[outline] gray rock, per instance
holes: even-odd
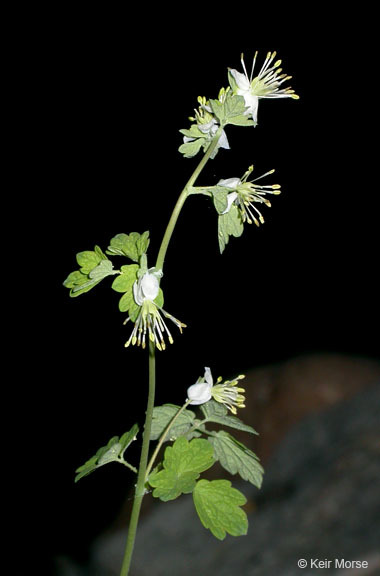
[[[380,537],[380,385],[370,388],[333,408],[309,417],[295,426],[280,445],[267,467],[263,489],[259,492],[248,483],[240,483],[233,477],[233,484],[244,492],[248,499],[250,528],[247,536],[239,538],[228,537],[222,542],[217,541],[201,525],[194,510],[191,496],[184,496],[167,504],[157,503],[140,523],[131,576],[194,576],[194,574],[212,576],[272,576],[316,575],[316,569],[309,566],[312,559],[332,560],[328,574],[336,573],[353,575],[357,572],[369,575],[380,574],[380,556],[378,552]],[[122,532],[99,538],[93,548],[90,576],[118,576],[126,534]],[[370,566],[364,571],[336,569],[334,559],[367,560]],[[298,558],[307,560],[308,567],[302,570],[297,567]]]

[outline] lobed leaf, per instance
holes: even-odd
[[[184,143],[179,147],[179,152],[183,154],[185,158],[189,158],[193,157],[199,152],[201,148],[204,144],[206,140],[205,137],[201,137],[192,141]]]
[[[130,265],[125,265],[121,267],[121,274],[113,281],[112,285],[112,289],[118,292],[123,293],[131,290],[134,283],[137,279],[137,273],[140,267],[136,264],[132,264]]]
[[[211,400],[201,406],[201,409],[206,419],[205,423],[210,422],[219,424],[243,431],[248,432],[252,434],[258,434],[251,426],[247,425],[237,417],[229,414],[227,409],[224,405],[217,402],[213,400]]]
[[[153,493],[154,497],[159,498],[163,501],[167,501],[175,499],[183,493],[187,494],[193,491],[200,473],[211,467],[215,463],[212,447],[207,440],[197,438],[190,441],[183,437],[179,437],[172,446],[166,447],[163,463],[163,469],[159,471],[154,471],[150,476],[148,482],[154,488]]]
[[[94,269],[89,272],[89,278],[98,282],[99,281],[110,275],[114,275],[120,272],[113,270],[113,265],[111,261],[107,259],[108,260],[102,260]]]
[[[244,115],[246,111],[246,107],[244,97],[240,95],[233,94],[232,92],[228,92],[225,101],[224,105],[225,107],[226,123],[231,123],[231,120],[237,117]]]
[[[195,507],[198,515],[203,525],[212,532],[213,535],[220,540],[224,539],[227,533],[234,536],[246,535],[248,530],[248,521],[246,513],[241,508],[246,502],[245,496],[238,490],[231,487],[231,483],[227,480],[216,480],[210,481],[202,479],[197,483],[193,492],[193,498]]]
[[[145,231],[142,235],[134,231],[128,235],[123,233],[117,235],[111,239],[110,244],[106,252],[107,254],[114,255],[121,255],[129,258],[135,262],[139,262],[142,255],[146,253],[149,245],[149,231]]]
[[[94,251],[84,251],[77,254],[76,259],[80,269],[75,271],[70,274],[63,283],[64,286],[70,289],[70,297],[76,297],[88,291],[98,284],[102,279],[110,275],[116,274],[119,272],[113,270],[113,266],[98,246],[95,246]]]
[[[212,192],[214,205],[218,213],[221,214],[226,210],[227,206],[227,197],[231,190],[225,187],[220,186],[220,187],[216,186],[216,187],[210,190]]]
[[[129,431],[123,434],[121,438],[115,436],[110,439],[106,446],[101,447],[96,453],[95,455],[85,462],[82,466],[78,467],[76,471],[75,482],[95,471],[97,468],[114,461],[119,462],[123,461],[123,457],[124,453],[131,443],[135,439],[139,429],[136,423]]]
[[[217,99],[210,99],[210,101],[209,101],[212,111],[219,121],[219,123],[224,125],[226,118],[226,114],[225,107],[224,103],[222,103]]]
[[[80,271],[84,274],[88,274],[100,263],[102,259],[97,252],[93,251],[84,251],[77,254],[76,257],[77,262],[80,267]]]
[[[228,124],[239,126],[254,126],[257,124],[251,119],[245,115],[240,115],[230,118]]]
[[[207,439],[214,446],[214,456],[227,471],[233,475],[237,473],[244,479],[248,481],[258,488],[260,488],[262,483],[264,470],[260,464],[256,455],[243,444],[237,440],[228,433],[224,431],[212,432],[212,435]]]
[[[154,408],[150,439],[155,441],[159,439],[170,422],[173,419],[180,409],[180,407],[172,404],[166,404]],[[195,417],[195,413],[190,410],[185,409],[176,420],[168,435],[167,440],[172,440],[182,436],[184,437],[194,423]]]
[[[195,138],[193,139],[200,138],[204,138],[204,133],[198,128],[197,124],[192,124],[189,129],[183,129],[179,130],[180,133],[189,138]]]
[[[225,247],[228,243],[230,236],[239,237],[243,233],[244,227],[240,214],[236,205],[232,204],[229,211],[225,214],[221,214],[218,219],[218,236],[220,252],[223,253]]]

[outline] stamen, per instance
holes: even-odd
[[[270,170],[262,175],[258,177],[251,181],[254,182],[255,182],[260,179],[266,176],[275,172],[275,169],[271,169],[273,170]]]
[[[255,66],[257,56],[258,52],[257,50],[255,53],[255,55],[253,59],[252,65],[251,72],[249,80],[250,84],[252,82],[253,74]]]
[[[264,73],[265,72],[266,72],[269,66],[275,57],[276,56],[276,52],[270,53],[272,52],[268,52],[266,59],[258,76],[261,79]]]
[[[241,62],[245,75],[248,81],[248,76],[247,71],[245,65],[244,59],[244,55],[242,52],[241,57]]]

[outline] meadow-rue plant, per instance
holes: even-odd
[[[86,293],[106,278],[112,276],[112,289],[120,294],[119,310],[128,315],[124,323],[132,322],[133,328],[125,346],[136,345],[148,349],[149,376],[147,405],[140,459],[138,467],[127,461],[124,456],[128,448],[138,437],[139,427],[137,423],[121,437],[114,436],[77,470],[75,482],[108,463],[118,462],[136,476],[135,493],[120,576],[127,576],[129,572],[143,497],[149,492],[163,501],[174,500],[182,494],[192,494],[195,510],[203,526],[221,541],[229,534],[235,536],[246,535],[248,528],[248,518],[242,507],[246,502],[245,496],[226,479],[210,481],[199,476],[217,462],[231,475],[237,475],[260,489],[264,472],[257,456],[225,428],[253,434],[258,433],[237,417],[237,410],[245,408],[245,390],[240,385],[243,375],[224,381],[220,376],[214,384],[210,367],[206,367],[203,376],[187,388],[187,399],[182,406],[170,404],[155,407],[156,369],[155,350],[165,351],[167,341],[173,344],[173,337],[164,319],[169,319],[181,331],[186,325],[164,310],[164,297],[161,285],[166,253],[180,213],[188,196],[199,194],[211,199],[218,215],[218,238],[220,253],[224,251],[231,236],[238,237],[243,233],[245,223],[263,224],[264,219],[258,205],[272,206],[267,196],[280,194],[280,185],[256,183],[272,173],[274,169],[254,179],[249,179],[253,170],[251,165],[241,178],[220,179],[216,185],[194,186],[209,159],[214,159],[219,151],[230,150],[225,128],[229,125],[248,127],[256,126],[259,98],[299,98],[291,88],[278,88],[290,77],[283,74],[275,52],[269,52],[258,74],[253,76],[257,56],[256,52],[249,78],[242,58],[243,73],[231,68],[228,73],[230,86],[221,89],[216,99],[200,97],[189,128],[180,130],[184,140],[178,150],[186,158],[192,158],[203,150],[203,156],[178,198],[161,243],[155,266],[148,268],[149,232],[120,233],[113,237],[105,251],[98,247],[77,254],[78,269],[71,273],[64,282],[72,298]],[[158,442],[150,456],[150,442]],[[114,259],[123,261],[119,267],[115,266]],[[161,450],[164,443],[169,443],[162,455]],[[188,407],[197,407],[195,412]]]

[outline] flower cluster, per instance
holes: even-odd
[[[265,60],[257,76],[253,76],[258,52],[256,52],[253,61],[250,75],[249,77],[245,65],[243,53],[241,56],[241,61],[244,73],[239,72],[235,69],[229,69],[229,80],[231,87],[235,93],[244,97],[245,102],[247,109],[247,115],[251,116],[254,122],[257,123],[257,116],[259,99],[266,98],[284,98],[289,97],[297,100],[299,97],[290,87],[286,88],[279,88],[283,83],[292,77],[285,74],[281,74],[282,70],[280,67],[282,61],[278,60],[273,63],[276,56],[276,52],[268,52]]]
[[[243,379],[245,375],[240,375],[231,381],[226,381],[221,384],[223,378],[219,377],[215,385],[214,385],[210,367],[205,367],[205,371],[203,379],[199,378],[197,382],[188,388],[187,395],[191,405],[198,405],[206,403],[212,398],[217,402],[225,405],[233,414],[237,414],[237,408],[244,408],[245,397],[241,394],[245,394],[245,389],[237,386],[239,380]]]
[[[267,185],[256,184],[257,181],[266,176],[273,173],[276,170],[271,170],[251,181],[247,180],[253,169],[253,165],[250,166],[241,179],[237,178],[231,178],[219,181],[217,185],[232,190],[227,196],[227,206],[223,214],[228,213],[231,208],[232,204],[236,205],[240,212],[242,221],[250,224],[253,222],[258,226],[264,223],[264,218],[254,203],[264,204],[269,207],[271,206],[270,200],[264,196],[267,194],[279,195],[281,192],[279,184]]]
[[[173,344],[173,338],[162,316],[170,319],[179,329],[182,334],[182,329],[185,325],[167,312],[155,302],[159,294],[159,280],[162,276],[162,270],[158,270],[151,268],[138,279],[133,285],[133,296],[136,303],[140,308],[131,336],[124,346],[128,347],[131,344],[140,346],[145,349],[146,343],[146,334],[148,333],[149,340],[154,343],[159,350],[165,350],[166,346],[164,336],[166,334],[170,343]],[[128,317],[125,324],[131,319]]]
[[[196,122],[196,126],[200,132],[200,136],[205,140],[204,145],[208,145],[212,140],[216,133],[219,127],[219,123],[213,114],[207,98],[199,96],[197,100],[199,105],[198,109],[194,110],[196,116],[188,118],[193,122]],[[219,148],[230,149],[226,134],[224,130],[222,130],[216,147],[211,156],[211,159],[215,157]],[[198,136],[189,136],[185,130],[185,134],[183,138],[184,145],[185,144],[192,142],[196,140]],[[219,95],[220,102],[225,95],[225,91],[222,89]]]

